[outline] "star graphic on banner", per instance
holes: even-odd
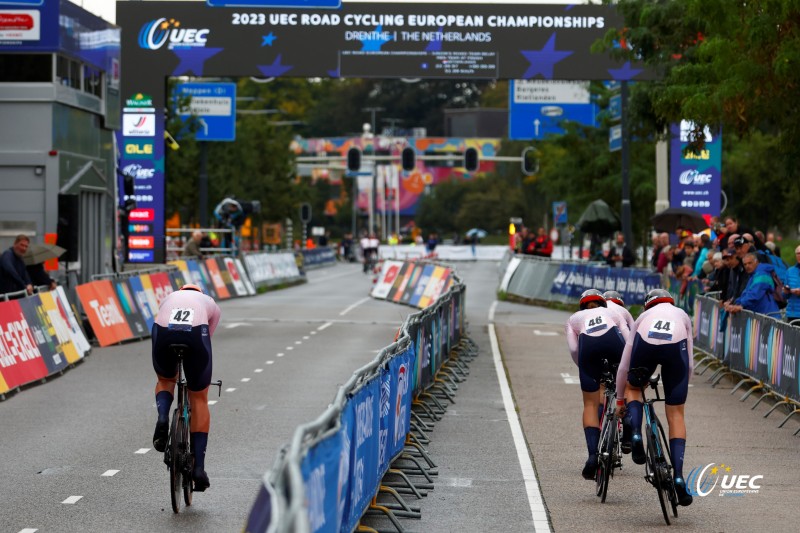
[[[280,76],[293,68],[293,66],[287,65],[282,65],[281,62],[282,55],[278,54],[274,62],[270,65],[259,65],[257,68],[261,71],[264,76],[269,77],[276,77]]]
[[[522,76],[523,79],[530,79],[537,75],[541,75],[546,79],[552,79],[554,65],[574,53],[573,51],[559,51],[555,49],[555,45],[556,33],[554,32],[541,50],[521,50],[521,52],[531,64]]]
[[[362,51],[380,51],[382,46],[393,39],[390,38],[388,39],[379,38],[377,39],[362,39]],[[374,33],[382,33],[382,26],[378,25]]]
[[[172,51],[181,61],[172,73],[172,76],[184,75],[190,72],[196,76],[201,76],[203,73],[203,69],[205,61],[222,51],[224,48],[213,48],[194,47],[185,49],[173,49]]]
[[[631,80],[643,70],[641,69],[634,69],[630,67],[630,62],[626,62],[620,69],[607,69],[613,80]]]
[[[437,52],[442,50],[442,39],[436,40],[431,40],[425,50],[431,52]],[[440,26],[437,30],[437,32],[442,33],[444,28]]]
[[[277,37],[271,32],[268,34],[270,35],[262,36],[262,47],[267,46],[272,46],[272,45],[274,41]]]
[[[339,78],[340,76],[340,72],[339,67],[338,67],[334,69],[328,70],[328,74],[330,78]]]

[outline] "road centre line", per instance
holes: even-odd
[[[145,454],[151,449],[149,448],[141,448],[134,452],[136,454]]]
[[[294,349],[294,347],[293,346],[289,346],[285,348],[288,351],[290,351]]]
[[[274,361],[273,360],[269,360],[265,362],[265,364],[270,365],[274,364]]]
[[[83,496],[76,495],[72,495],[60,503],[65,504],[74,504],[78,502]]]
[[[370,300],[370,297],[366,297],[349,306],[339,313],[339,316],[343,316],[358,306]]]
[[[510,427],[522,473],[534,527],[536,533],[550,532],[551,531],[548,517],[543,502],[537,477],[531,461],[530,454],[521,426],[502,361],[494,324],[490,323],[489,328],[490,343],[495,367],[508,422]]]
[[[209,400],[208,403],[208,405],[214,405],[219,401],[217,400]]]
[[[282,357],[286,354],[282,353],[278,353],[277,355],[276,353],[277,357]]]
[[[236,388],[230,387],[231,388],[226,388],[226,392],[233,392],[237,389]]]
[[[318,330],[316,331],[322,331],[333,325],[333,322],[327,322],[316,329]]]
[[[108,470],[101,475],[103,477],[112,477],[117,473],[121,471],[119,470]]]
[[[303,336],[303,340],[307,340],[311,337],[308,336]]]
[[[302,344],[302,341],[295,341],[295,345],[299,345]]]
[[[35,528],[26,528],[21,530],[17,533],[35,533],[39,530]]]
[[[263,372],[263,369],[261,368],[257,368],[253,371],[256,373],[259,373]]]
[[[241,382],[249,382],[251,378],[247,377],[241,379]]]

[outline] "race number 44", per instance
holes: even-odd
[[[648,338],[663,340],[672,340],[674,328],[671,320],[658,318],[654,321],[648,331]]]

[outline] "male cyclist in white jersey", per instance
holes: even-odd
[[[665,411],[669,427],[669,444],[674,472],[674,484],[680,505],[687,506],[692,503],[692,497],[687,491],[682,472],[686,439],[686,429],[684,417],[684,406],[687,398],[689,378],[692,372],[692,360],[693,342],[691,320],[683,310],[675,306],[673,297],[665,289],[653,289],[646,296],[644,310],[637,319],[626,344],[617,374],[617,411],[627,410],[632,428],[632,458],[635,463],[644,465],[646,458],[641,432],[643,409],[641,383],[629,383],[629,370],[633,368],[646,367],[651,375],[660,363],[665,400]],[[622,406],[627,389],[628,407]]]
[[[212,357],[211,338],[220,318],[220,309],[211,297],[204,294],[198,285],[188,284],[168,295],[161,304],[152,329],[152,360],[158,379],[155,392],[158,417],[153,439],[154,448],[160,452],[165,451],[168,439],[169,413],[173,399],[178,370],[178,359],[170,348],[171,344],[183,344],[189,347],[188,353],[183,362],[192,414],[190,425],[192,455],[194,459],[193,481],[195,491],[202,492],[211,485],[204,468],[204,462],[210,426],[210,413],[208,407],[208,391],[212,370]]]
[[[606,301],[601,291],[590,289],[581,294],[579,310],[570,317],[565,327],[569,350],[573,360],[578,367],[584,407],[582,420],[588,453],[588,457],[581,475],[588,480],[594,480],[597,468],[597,452],[600,433],[600,423],[597,415],[601,407],[600,377],[603,371],[603,359],[607,360],[610,365],[619,363],[627,337],[627,327],[620,315],[608,309]]]

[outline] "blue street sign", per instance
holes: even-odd
[[[184,118],[195,115],[200,126],[194,134],[197,141],[235,141],[236,107],[236,83],[181,83],[176,86],[175,97],[182,96],[191,96],[191,101],[188,109],[179,110],[178,114]]]
[[[622,132],[621,125],[614,125],[609,128],[609,151],[612,152],[617,151],[622,149]]]
[[[553,212],[554,225],[568,224],[567,207],[567,203],[562,201],[553,202],[552,203]]]
[[[611,121],[617,121],[621,120],[622,116],[622,99],[621,94],[617,94],[610,98],[608,108]]]
[[[526,80],[512,80],[510,84],[509,107],[509,138],[513,140],[523,140],[542,139],[551,134],[563,134],[564,130],[560,126],[561,121],[571,121],[590,126],[596,126],[597,105],[590,103],[588,86],[584,88],[579,82],[551,82],[543,81],[529,82],[525,85]]]
[[[44,0],[5,0],[0,3],[5,4],[19,5],[32,6],[38,6],[43,4]]]
[[[278,7],[301,8],[337,8],[341,7],[341,0],[207,0],[207,5],[211,7]]]

